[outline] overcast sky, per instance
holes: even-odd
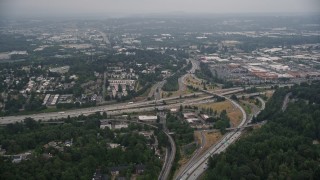
[[[24,17],[28,16],[57,15],[61,16],[66,15],[85,15],[104,14],[108,15],[117,14],[134,14],[157,13],[221,13],[225,14],[230,13],[311,13],[320,12],[320,0],[0,0],[0,6],[1,16],[19,16]]]

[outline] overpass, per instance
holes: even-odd
[[[252,124],[248,124],[241,127],[226,128],[227,131],[242,130],[246,128],[252,127],[260,125],[264,125],[266,122],[267,121],[263,121],[258,123]]]
[[[36,120],[49,121],[55,119],[65,118],[70,117],[76,117],[81,115],[85,115],[85,116],[99,112],[107,112],[111,114],[119,113],[138,112],[154,110],[155,107],[171,108],[176,105],[184,103],[186,104],[205,103],[201,101],[212,98],[212,91],[210,96],[207,96],[194,99],[193,95],[200,95],[205,94],[202,92],[199,92],[191,94],[185,95],[180,98],[180,96],[173,97],[160,99],[157,101],[165,101],[178,99],[183,101],[178,103],[178,101],[174,106],[173,104],[167,105],[157,105],[156,102],[158,102],[153,100],[147,101],[136,102],[132,104],[125,103],[121,103],[110,105],[97,106],[93,107],[77,109],[74,109],[62,112],[55,112],[41,113],[28,115],[8,116],[0,117],[0,124],[7,124],[11,123],[20,122],[27,118],[32,118]],[[229,89],[225,89],[223,94],[227,94]],[[232,92],[236,92],[232,87]],[[187,98],[193,98],[188,100]]]
[[[209,150],[199,157],[191,162],[189,166],[183,172],[178,175],[175,179],[184,180],[193,180],[198,178],[207,168],[207,162],[210,157],[214,154],[218,154],[226,150],[230,144],[234,143],[237,139],[239,139],[244,129],[248,127],[251,127],[258,124],[249,124],[252,120],[253,116],[255,116],[259,114],[265,107],[265,102],[259,97],[256,98],[261,102],[261,109],[252,116],[248,117],[246,115],[242,107],[234,101],[220,94],[214,94],[214,95],[219,97],[223,97],[232,102],[232,104],[240,109],[244,116],[239,126],[235,128],[231,129],[230,127],[230,132],[226,133],[224,137],[218,142],[216,144],[209,148]],[[203,90],[203,92],[207,93],[211,93],[213,92],[208,92]],[[259,124],[263,124],[266,122],[262,122]]]
[[[200,89],[200,91],[206,94],[210,95],[217,96],[221,97],[226,95],[233,94],[241,92],[245,91],[244,90],[244,89],[240,87],[240,89],[238,86],[237,88],[221,89],[214,91],[209,91]]]
[[[198,158],[196,159],[192,159],[192,162],[189,163],[187,168],[180,172],[179,173],[175,179],[179,180],[194,179],[195,179],[202,174],[205,170],[207,166],[207,161],[211,155],[215,153],[219,153],[226,149],[228,145],[227,145],[223,142],[228,141],[229,141],[233,142],[240,137],[241,133],[241,131],[233,131],[226,134],[225,135],[222,140],[221,140],[215,145],[211,147],[203,154]],[[205,90],[199,90],[207,94],[220,97],[230,101],[235,107],[239,108],[242,114],[242,120],[238,127],[240,127],[244,126],[247,122],[247,116],[244,110],[238,103],[231,99],[223,95],[230,93],[226,92],[219,94],[215,93]],[[243,91],[243,88],[238,88],[231,91],[234,93]]]
[[[265,94],[264,92],[259,92],[255,93],[253,93],[247,94],[239,95],[235,96],[238,98],[247,97],[245,98],[257,96]]]

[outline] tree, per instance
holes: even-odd
[[[106,79],[105,86],[106,88],[109,87],[110,84],[108,79]]]
[[[206,90],[207,90],[206,85],[207,84],[203,83],[203,89]]]
[[[81,84],[75,84],[73,88],[73,95],[76,97],[80,97],[83,92],[83,90],[81,86],[79,85]]]
[[[27,128],[31,129],[32,130],[33,130],[39,127],[38,123],[34,120],[31,118],[26,118],[24,121],[25,124]]]
[[[118,92],[123,92],[123,90],[121,84],[118,84]]]
[[[236,95],[234,93],[231,97],[231,99],[236,100],[234,101],[238,101],[238,99]]]

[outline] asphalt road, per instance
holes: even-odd
[[[193,74],[194,74],[196,70],[200,69],[200,65],[199,67],[200,62],[196,60],[192,59],[190,59],[191,63],[192,63],[192,67],[190,71],[189,72]]]
[[[266,104],[264,100],[260,97],[255,97],[260,101],[261,105],[261,110],[264,110],[266,106]]]
[[[158,180],[167,180],[171,171],[172,166],[174,162],[176,151],[176,146],[174,141],[172,137],[169,133],[169,131],[166,125],[166,113],[162,112],[159,112],[160,119],[160,123],[161,121],[163,126],[163,131],[167,136],[170,143],[170,147],[167,147],[166,154],[166,158],[162,169],[158,178]]]
[[[207,168],[207,164],[208,158],[214,154],[218,154],[222,152],[231,144],[237,139],[240,137],[242,130],[236,130],[226,134],[223,138],[223,139],[213,146],[205,153],[197,159],[192,161],[188,167],[183,173],[179,174],[178,174],[176,179],[180,179],[184,180],[188,179],[197,179]],[[217,96],[223,97],[227,100],[228,100],[236,107],[241,111],[243,116],[240,125],[237,127],[241,127],[245,125],[248,119],[246,114],[244,110],[239,104],[227,97],[207,91],[203,90],[203,92],[210,93]]]
[[[192,63],[192,67],[190,71],[188,71],[190,72],[182,76],[178,79],[179,84],[179,88],[180,92],[182,90],[184,91],[186,89],[187,83],[185,81],[186,77],[189,75],[193,77],[195,79],[199,80],[201,82],[202,80],[198,78],[194,75],[195,71],[200,69],[199,64],[200,64],[199,61],[197,61],[192,59],[188,60]]]
[[[225,135],[216,145],[209,149],[209,152],[204,154],[198,159],[194,163],[192,167],[182,176],[177,179],[183,179],[194,180],[198,178],[207,168],[207,162],[209,157],[214,154],[218,154],[224,151],[229,145],[233,143],[240,137],[241,133],[242,132],[233,131],[235,132],[230,132]]]
[[[163,170],[158,179],[161,180],[167,180],[171,171],[172,166],[174,162],[176,151],[176,146],[174,141],[171,135],[166,131],[164,131],[168,138],[170,143],[170,149],[167,150],[166,160],[164,166]]]
[[[183,165],[185,166],[181,168],[177,174],[177,178],[178,176],[182,176],[180,175],[186,173],[186,172],[189,168],[190,169],[194,162],[195,162],[196,158],[198,158],[199,155],[206,142],[206,139],[203,133],[204,133],[204,131],[200,131],[202,139],[201,141],[200,148],[198,148],[191,158],[187,163],[188,164]]]
[[[88,108],[77,109],[60,112],[41,113],[37,114],[26,115],[12,116],[0,117],[0,124],[7,124],[11,123],[20,122],[29,117],[38,120],[46,121],[54,119],[67,118],[68,116],[73,117],[84,115],[88,115],[93,114],[97,112],[106,112],[111,115],[116,114],[126,113],[133,112],[137,112],[150,111],[155,109],[155,107],[167,109],[177,107],[181,104],[193,104],[206,103],[208,99],[213,97],[209,95],[204,97],[197,98],[193,98],[194,95],[200,95],[204,93],[193,93],[195,94],[185,95],[181,100],[179,96],[176,97],[164,98],[157,101],[165,101],[177,99],[181,101],[174,104],[164,105],[155,105],[155,100],[149,101],[137,102],[132,104],[124,103],[120,103],[112,105],[97,106]]]
[[[226,150],[228,146],[236,141],[241,135],[244,128],[240,128],[240,129],[235,130],[226,134],[223,138],[223,139],[219,141],[216,145],[212,146],[205,154],[196,160],[192,162],[192,166],[188,169],[182,174],[177,177],[177,179],[190,180],[194,180],[198,178],[207,168],[208,158],[212,156],[214,154],[218,154]],[[237,127],[243,127],[250,123],[252,119],[252,117],[258,115],[265,107],[265,102],[262,98],[258,97],[257,96],[258,100],[262,103],[261,109],[259,111],[255,112],[253,116],[247,117],[242,107],[238,104],[230,99],[226,98],[229,100],[236,106],[240,109],[243,115],[244,115],[241,124]]]
[[[179,78],[178,79],[179,91],[181,92],[186,91],[186,86],[184,82],[184,80],[188,74],[186,74],[184,75]]]
[[[111,115],[115,114],[119,114],[131,112],[141,112],[150,111],[154,110],[155,106],[149,106],[155,102],[153,101],[146,101],[142,102],[138,102],[133,104],[121,103],[114,105],[108,105],[88,108],[72,110],[64,112],[60,112],[46,113],[30,115],[15,116],[3,117],[1,119],[0,124],[5,124],[17,122],[24,120],[27,116],[33,118],[37,120],[41,119],[45,121],[52,119],[56,119],[76,116],[94,114],[92,113],[107,111]],[[207,166],[206,162],[211,155],[215,153],[219,153],[223,151],[241,135],[241,131],[228,132],[225,137],[218,143],[214,146],[209,149],[206,153],[199,158],[192,161],[186,170],[182,175],[178,176],[178,179],[196,179],[200,174],[204,172]],[[212,98],[212,95],[193,99],[182,99],[182,101],[178,103],[166,105],[160,105],[156,106],[165,109],[169,109],[177,107],[181,104],[187,104],[191,105],[207,103],[208,99]],[[170,171],[174,157],[173,155],[168,155],[167,163],[166,163],[163,177],[167,177]],[[232,88],[216,91],[222,94],[227,94],[239,92],[243,88]],[[225,97],[226,99],[231,101],[233,105],[241,109],[243,114],[244,112],[243,120],[240,126],[245,125],[244,119],[247,119],[243,109],[236,103],[229,98]],[[173,140],[169,133],[165,133],[168,135],[171,146],[171,152],[175,152],[176,148]],[[168,100],[177,99],[180,97],[170,97],[172,98],[159,99],[162,100]],[[222,95],[215,94],[215,92],[204,91],[209,94],[213,94],[218,96],[222,96]],[[192,97],[193,93],[184,97]],[[204,93],[195,93],[199,95]]]
[[[93,114],[97,112],[106,112],[111,115],[116,114],[126,113],[133,112],[140,112],[154,110],[155,107],[164,108],[164,109],[169,108],[173,108],[177,106],[177,104],[163,105],[155,105],[155,100],[149,101],[136,102],[132,104],[125,103],[121,103],[110,105],[97,106],[88,108],[84,108],[71,110],[61,112],[57,112],[43,113],[27,115],[12,116],[0,117],[0,124],[7,124],[11,123],[20,122],[29,117],[38,120],[46,121],[54,119],[67,118],[68,116],[72,117],[76,117],[82,115],[88,115]],[[213,95],[209,95],[204,97],[192,99],[186,99],[186,97],[191,97],[191,98],[195,95],[200,95],[204,93],[199,92],[197,93],[182,96],[183,100],[178,96],[160,99],[157,101],[165,101],[177,99],[180,99],[180,104],[187,104],[189,105],[203,103],[208,103],[204,100],[210,99]],[[228,89],[224,89],[223,91],[216,91],[224,95],[231,93],[234,93],[242,91],[242,88],[232,88]],[[213,92],[205,91],[209,94],[212,93],[217,93]]]
[[[229,145],[233,143],[240,137],[242,133],[244,128],[239,128],[241,129],[235,130],[226,134],[221,141],[220,141],[209,150],[209,152],[204,155],[196,162],[194,162],[194,164],[184,175],[179,177],[178,179],[182,179],[193,180],[197,179],[208,167],[207,162],[209,157],[213,155],[214,154],[218,154],[226,150]],[[252,119],[252,115],[250,118],[246,120],[245,121],[244,117],[241,123],[238,127],[243,127],[247,125]],[[261,110],[257,112],[256,111],[255,116],[259,114],[265,107],[265,103],[259,96],[258,99],[262,104]]]
[[[154,97],[154,99],[157,100],[161,99],[161,93],[163,85],[166,83],[166,80],[162,80],[164,81],[161,81],[155,84],[151,89],[148,95],[148,96],[150,99],[153,95]]]

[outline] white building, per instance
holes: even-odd
[[[126,123],[119,123],[113,122],[106,120],[102,120],[104,121],[100,121],[100,129],[105,129],[107,126],[110,130],[117,129],[128,128],[128,124]]]
[[[122,146],[120,144],[112,143],[108,143],[109,147],[112,149]]]
[[[57,102],[59,97],[59,94],[56,94],[50,104],[51,105],[53,106],[56,105]]]
[[[157,116],[138,116],[138,118],[140,121],[149,122],[156,122],[157,118]]]
[[[201,121],[197,118],[189,118],[185,120],[189,123],[194,123],[199,122]]]
[[[117,129],[128,128],[128,124],[124,123],[120,124],[116,124],[114,125],[114,129]]]
[[[110,85],[117,85],[119,84],[124,85],[128,85],[133,86],[135,84],[135,80],[109,80]]]

